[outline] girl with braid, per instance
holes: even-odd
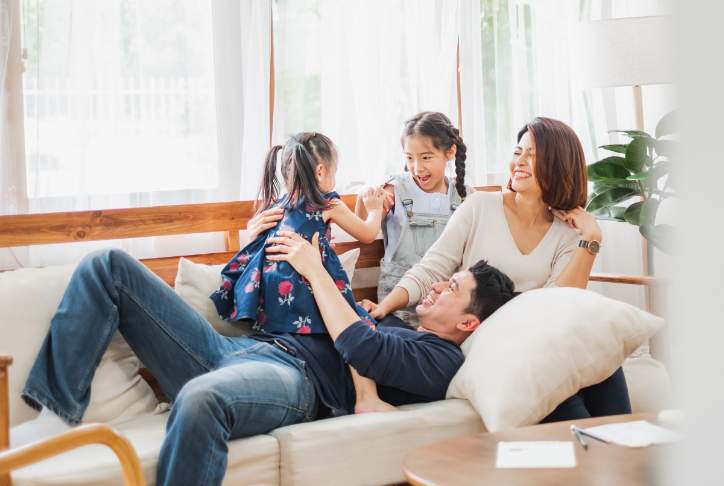
[[[474,189],[464,184],[465,172],[466,147],[458,131],[444,114],[436,112],[422,112],[405,121],[401,142],[406,159],[405,171],[391,176],[383,185],[389,195],[384,207],[382,228],[385,247],[385,255],[381,262],[381,275],[378,286],[378,301],[382,301],[411,267],[420,262],[425,253],[440,236],[454,211]],[[414,305],[394,313],[407,324],[417,328],[418,323]],[[355,212],[362,220],[367,217],[365,203],[370,192],[358,195]],[[454,162],[455,174],[454,180],[445,176],[450,161]]]

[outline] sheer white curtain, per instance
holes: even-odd
[[[268,36],[269,1],[237,0],[163,0],[152,2],[61,0],[49,2],[22,0],[23,26],[22,44],[28,53],[19,102],[23,108],[26,157],[22,159],[20,172],[27,177],[28,207],[20,212],[52,212],[252,199],[242,188],[241,166],[244,131],[244,87],[254,96],[253,76],[242,76],[245,62],[256,62],[253,39],[264,39],[249,27],[258,25],[258,18],[250,14],[261,10],[266,15]],[[188,236],[151,238],[82,244],[41,246],[0,251],[1,268],[71,263],[98,247],[118,246],[141,258],[224,250],[221,233]],[[0,162],[4,174],[19,166],[4,156]],[[21,41],[19,34],[10,51],[20,53]],[[2,128],[5,133],[13,117],[3,116]],[[6,201],[13,191],[3,188]],[[268,101],[268,56],[267,52],[267,96]]]
[[[351,0],[280,0],[275,4],[274,25],[276,85],[274,128],[274,143],[283,143],[289,135],[302,131],[321,131],[330,137],[341,149],[337,188],[344,191],[362,183],[371,184],[381,182],[387,174],[402,170],[403,162],[399,139],[403,121],[420,111],[431,110],[444,112],[457,126],[457,100],[455,80],[455,55],[457,43],[457,0],[381,0],[362,2]]]

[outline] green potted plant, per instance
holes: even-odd
[[[594,184],[587,201],[586,210],[600,219],[625,222],[639,227],[640,234],[647,240],[647,259],[649,274],[654,274],[653,257],[654,253],[652,246],[669,255],[674,255],[676,251],[677,231],[675,227],[665,224],[656,224],[656,215],[662,201],[675,195],[677,157],[679,150],[679,142],[662,138],[678,131],[678,111],[674,110],[663,117],[657,124],[654,137],[645,132],[636,130],[613,130],[609,131],[623,133],[631,139],[629,143],[606,145],[598,147],[616,153],[588,166],[588,180]],[[636,201],[626,207],[618,205],[635,198]],[[667,175],[665,181],[660,180]]]

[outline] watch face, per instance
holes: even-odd
[[[589,251],[593,254],[597,254],[599,252],[600,248],[600,243],[597,241],[593,240],[589,243],[588,247]]]

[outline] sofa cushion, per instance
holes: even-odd
[[[668,372],[662,363],[652,358],[639,357],[626,359],[623,365],[623,369],[628,389],[632,409],[632,413],[642,413],[649,412],[654,413],[673,407],[671,383]]]
[[[115,455],[109,448],[99,445],[93,445],[80,448],[13,472],[13,486],[60,486],[64,485],[95,486],[123,486],[122,471],[118,460]],[[226,486],[265,485],[274,486],[279,485],[279,444],[277,440],[264,434],[249,438],[230,441],[226,476],[222,484]],[[165,434],[166,423],[169,413],[143,417],[116,427],[130,440],[140,459],[148,486],[155,485],[158,457]]]
[[[15,362],[9,369],[10,422],[14,426],[36,417],[38,412],[25,404],[20,395],[37,355],[49,329],[51,320],[59,305],[76,265],[65,265],[34,269],[21,269],[0,273],[0,307],[2,314],[0,325],[0,353],[11,355]],[[113,424],[126,422],[147,414],[160,413],[168,409],[168,404],[159,404],[149,385],[138,375],[139,361],[121,335],[117,331],[102,359],[91,384],[91,399],[83,421]]]
[[[534,289],[517,297],[502,307],[483,323],[462,345],[466,360],[452,381],[447,393],[447,398],[467,398],[480,414],[488,430],[496,431],[536,424],[554,410],[559,404],[582,388],[598,383],[611,376],[630,354],[663,325],[663,320],[627,304],[607,298],[593,292],[573,288]]]
[[[278,439],[281,447],[281,482],[282,486],[365,485],[378,485],[405,482],[401,467],[403,457],[409,452],[422,446],[448,439],[483,432],[485,428],[479,416],[467,400],[445,400],[427,404],[399,407],[406,411],[387,413],[372,413],[346,416],[284,427],[274,431],[269,434]]]

